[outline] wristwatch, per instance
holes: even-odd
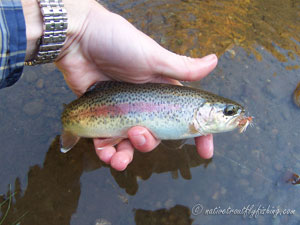
[[[67,17],[67,13],[62,0],[38,0],[39,5],[41,9],[42,17],[43,15],[43,33],[42,37],[38,41],[38,47],[36,55],[32,60],[25,62],[25,65],[34,65],[53,62],[60,53],[61,49],[63,46],[66,39],[66,36],[68,24]]]

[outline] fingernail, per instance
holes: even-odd
[[[136,136],[135,137],[135,144],[139,146],[141,146],[145,144],[146,142],[146,138],[142,135],[138,135]]]
[[[131,138],[135,145],[140,146],[144,145],[146,142],[146,138],[144,134],[145,134],[146,130],[143,128],[136,128],[132,130],[131,129],[130,134]]]
[[[216,55],[215,54],[212,54],[208,55],[202,58],[203,61],[211,61],[216,59]]]

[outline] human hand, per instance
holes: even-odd
[[[214,69],[217,63],[217,57],[212,55],[199,59],[194,59],[184,56],[180,56],[166,50],[149,37],[135,28],[126,20],[118,15],[110,12],[105,9],[95,1],[90,1],[89,3],[85,2],[85,6],[82,6],[82,20],[77,22],[76,26],[71,25],[70,30],[73,30],[73,35],[68,38],[60,58],[56,63],[58,67],[63,73],[66,81],[72,90],[79,96],[83,94],[87,88],[98,81],[110,80],[110,79],[135,83],[156,82],[166,82],[176,84],[180,84],[177,80],[193,81],[201,79]],[[132,160],[135,148],[143,152],[147,152],[152,150],[158,145],[160,141],[153,137],[149,131],[143,127],[132,127],[128,132],[128,136],[129,140],[124,140],[115,147],[107,147],[101,150],[96,150],[97,154],[101,160],[110,165],[117,170],[124,170]],[[198,154],[204,158],[208,158],[212,157],[213,151],[213,140],[212,135],[195,138]],[[69,6],[66,0],[65,4],[71,24],[74,4]],[[95,150],[99,145],[102,140],[94,139]],[[78,17],[78,11],[74,16]]]
[[[163,48],[152,39],[134,27],[126,20],[117,14],[111,13],[94,0],[63,0],[68,13],[68,19],[69,23],[67,36],[67,40],[56,63],[57,67],[63,72],[65,79],[67,83],[74,93],[78,96],[82,95],[88,88],[98,81],[111,80],[125,81],[134,83],[157,82],[165,82],[180,85],[180,83],[176,80],[193,81],[201,79],[214,69],[217,63],[217,57],[214,55],[210,55],[203,58],[191,58],[175,54]],[[143,152],[147,152],[153,150],[158,145],[160,141],[153,137],[149,131],[142,127],[133,127],[128,132],[128,136],[129,140],[124,140],[115,147],[107,147],[101,150],[95,150],[101,160],[110,165],[117,170],[124,170],[133,158],[134,148]],[[212,135],[195,138],[198,154],[204,158],[210,158],[213,154],[213,142]],[[94,139],[95,148],[100,145],[101,140]]]

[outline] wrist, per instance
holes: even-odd
[[[94,10],[98,13],[104,12],[108,12],[108,10],[104,8],[101,4],[94,0],[63,0],[64,5],[68,15],[68,26],[66,42],[65,43],[61,50],[61,54],[59,55],[58,60],[71,51],[77,48],[80,41],[82,37],[87,29],[87,26],[90,26],[90,18]],[[99,21],[100,24],[103,21]]]
[[[26,61],[34,58],[38,48],[37,42],[42,35],[43,33],[43,20],[39,5],[37,1],[38,0],[21,0],[22,5],[23,7],[23,11],[25,19],[26,27],[26,34],[27,42],[26,55],[25,59]]]
[[[65,44],[61,49],[61,54],[57,58],[63,57],[65,49],[68,49],[71,44],[78,42],[83,34],[85,29],[88,25],[87,21],[91,10],[96,8],[104,11],[108,11],[94,0],[63,0],[64,7],[67,11],[68,25]],[[37,0],[21,0],[22,3],[26,26],[26,34],[27,42],[26,55],[25,60],[29,61],[35,58],[37,54],[39,47],[39,41],[43,34],[44,25],[43,18],[39,4]]]

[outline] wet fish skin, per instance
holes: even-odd
[[[182,139],[204,135],[210,133],[215,133],[229,131],[239,126],[239,120],[245,119],[244,112],[244,108],[239,104],[233,101],[202,90],[189,87],[155,83],[135,84],[112,81],[106,81],[99,83],[89,90],[82,96],[66,106],[61,118],[63,127],[63,134],[61,139],[62,147],[62,151],[66,152],[75,145],[79,137],[98,138],[96,137],[118,139],[126,138],[128,129],[137,125],[146,127],[158,138],[163,140]],[[232,115],[225,115],[226,110],[234,111]]]

